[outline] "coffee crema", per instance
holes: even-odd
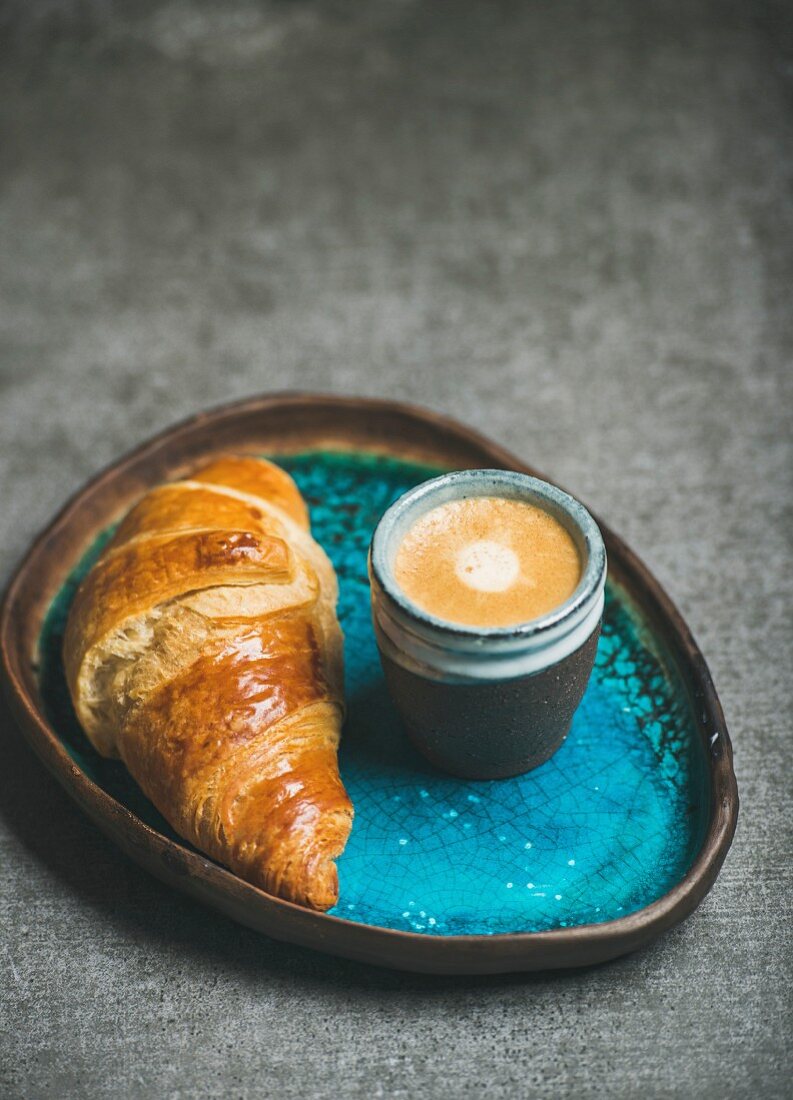
[[[574,593],[583,573],[578,551],[572,535],[557,519],[541,508],[520,500],[482,496],[450,501],[426,512],[410,528],[397,549],[394,572],[397,583],[412,602],[436,618],[463,625],[483,627],[511,626],[539,618],[564,603]]]

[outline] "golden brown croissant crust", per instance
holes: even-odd
[[[352,823],[352,806],[339,778],[337,754],[342,717],[342,639],[335,613],[336,579],[329,561],[309,534],[307,509],[294,483],[283,470],[264,460],[223,455],[182,481],[154,488],[131,511],[77,593],[67,625],[63,654],[76,712],[89,738],[103,755],[120,757],[143,790],[176,830],[203,851],[269,892],[320,910],[332,906],[339,896],[335,860],[344,848]]]

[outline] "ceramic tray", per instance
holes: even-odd
[[[282,395],[253,399],[194,418],[156,438],[99,476],[74,498],[28,552],[5,597],[0,627],[5,687],[19,724],[39,756],[84,810],[126,853],[154,874],[243,923],[279,938],[357,959],[420,971],[478,973],[575,966],[604,960],[644,945],[690,913],[712,885],[733,836],[738,804],[729,738],[705,662],[680,616],[648,571],[615,535],[603,528],[610,564],[604,627],[592,680],[565,745],[546,765],[523,777],[493,782],[458,781],[432,769],[408,746],[385,692],[370,623],[365,561],[372,530],[383,510],[405,490],[442,470],[478,466],[534,470],[483,437],[429,412],[381,401]],[[314,533],[334,561],[340,582],[340,618],[345,632],[348,715],[340,760],[342,775],[356,809],[355,827],[339,864],[340,902],[329,914],[313,913],[265,894],[204,857],[176,836],[118,763],[103,761],[84,738],[70,707],[60,656],[63,627],[73,591],[120,517],[147,487],[180,475],[211,453],[230,449],[272,456],[293,474],[310,505]]]

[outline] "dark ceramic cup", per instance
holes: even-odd
[[[475,779],[500,778],[524,773],[548,760],[565,739],[592,670],[601,624],[607,563],[604,543],[595,521],[580,503],[551,484],[514,471],[472,470],[447,474],[424,483],[400,498],[383,516],[373,536],[369,559],[374,630],[389,691],[412,743],[436,766],[458,776]],[[568,601],[542,617],[516,626],[484,628],[449,623],[425,612],[408,599],[395,581],[394,566],[397,550],[407,532],[422,514],[449,501],[478,496],[492,496],[523,501],[543,508],[564,525],[576,543],[582,563],[582,578]]]

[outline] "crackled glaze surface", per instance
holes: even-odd
[[[465,782],[436,773],[406,742],[385,692],[369,617],[366,552],[376,520],[398,495],[439,470],[377,456],[315,452],[278,459],[294,475],[310,506],[314,534],[330,554],[340,580],[339,614],[345,634],[348,716],[341,755],[342,775],[357,810],[353,834],[339,863],[341,894],[334,914],[359,922],[438,935],[533,931],[606,921],[642,908],[668,891],[687,872],[701,843],[708,815],[704,760],[686,695],[637,611],[617,585],[608,585],[603,632],[592,679],[567,741],[552,760],[527,776],[492,782]],[[102,760],[85,740],[71,711],[60,661],[62,629],[74,589],[104,544],[106,533],[77,566],[53,605],[42,632],[42,689],[48,714],[74,759],[96,782],[150,824],[172,837],[172,832],[119,764]]]

